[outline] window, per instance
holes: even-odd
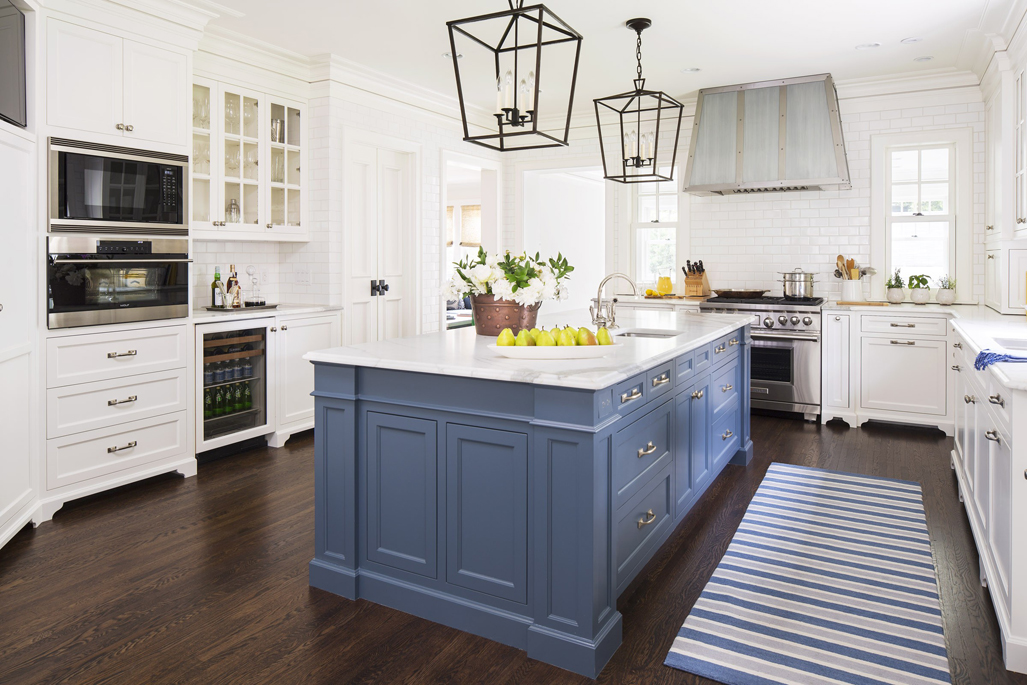
[[[905,148],[888,148],[886,167],[886,223],[887,274],[899,268],[904,275],[924,274],[931,278],[932,285],[943,276],[955,274],[955,146],[950,144]]]
[[[634,251],[633,259],[634,279],[641,286],[649,287],[657,282],[659,276],[670,276],[673,280],[676,267],[676,238],[678,222],[678,194],[675,181],[638,183],[634,185],[634,200],[632,228]],[[670,167],[660,170],[661,174],[670,174]]]

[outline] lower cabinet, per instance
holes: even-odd
[[[945,339],[922,339],[883,337],[863,337],[861,343],[861,397],[860,404],[861,408],[945,416],[947,409],[946,397],[947,375],[945,370],[947,353]]]
[[[828,407],[847,410],[851,408],[850,391],[850,314],[822,314],[823,329],[823,376],[822,399],[824,407]],[[825,415],[830,412],[822,411]]]
[[[339,315],[326,315],[312,315],[278,318],[277,353],[277,397],[278,405],[277,418],[280,429],[300,425],[305,429],[313,425],[314,400],[310,393],[314,386],[314,366],[302,357],[313,350],[327,349],[339,345],[341,341],[341,329]]]

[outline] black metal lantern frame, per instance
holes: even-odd
[[[673,181],[684,107],[680,102],[661,91],[646,90],[641,65],[641,32],[652,24],[649,19],[631,19],[625,26],[637,32],[637,77],[634,81],[635,90],[594,100],[605,178],[622,183],[633,183]],[[660,169],[666,166],[669,155],[669,174],[660,173]]]
[[[567,146],[582,36],[542,4],[523,7],[524,0],[508,0],[509,10],[447,22],[465,141],[500,151],[508,151]],[[469,39],[473,46],[489,51],[494,66],[497,104],[493,115],[496,120],[494,131],[480,135],[471,135],[457,43],[457,36]],[[549,133],[540,128],[540,82],[544,54],[551,46],[574,43],[574,53],[562,135]],[[546,92],[546,102],[556,103],[557,96]],[[509,67],[504,75],[504,66]]]

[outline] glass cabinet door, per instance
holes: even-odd
[[[220,93],[222,128],[222,148],[220,156],[222,189],[220,213],[227,228],[254,230],[261,222],[262,155],[261,136],[261,95],[222,85]]]
[[[304,154],[303,137],[302,107],[295,103],[290,103],[279,100],[271,100],[269,106],[269,114],[270,208],[268,229],[289,232],[299,232],[301,224],[301,211],[305,190],[302,172]]]
[[[220,218],[217,197],[218,190],[217,169],[212,167],[212,159],[216,166],[218,143],[216,131],[217,116],[214,112],[217,104],[217,91],[216,84],[198,79],[193,85],[192,126],[191,190],[189,201],[189,222],[199,228],[211,228]]]

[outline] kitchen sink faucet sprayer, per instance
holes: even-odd
[[[619,272],[615,272],[605,277],[599,285],[597,297],[594,301],[594,305],[590,306],[590,311],[593,325],[599,327],[604,327],[608,329],[613,329],[617,328],[615,320],[615,306],[618,300],[614,297],[610,298],[610,301],[604,305],[603,300],[603,290],[606,284],[611,280],[616,278],[620,278],[628,282],[632,289],[632,294],[638,296],[638,290],[636,285],[631,278],[624,274]]]

